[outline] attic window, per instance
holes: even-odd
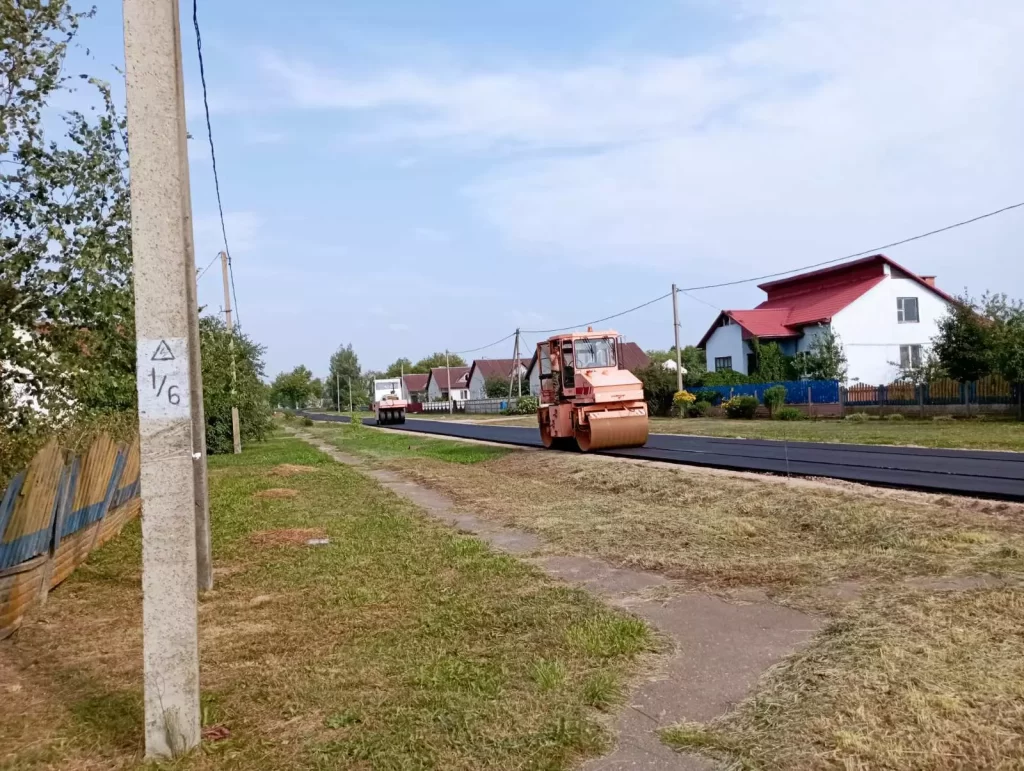
[[[897,300],[897,314],[899,323],[919,323],[918,297],[899,297]]]

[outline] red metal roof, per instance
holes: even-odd
[[[450,378],[451,388],[466,388],[468,380],[469,367],[450,367]],[[439,367],[431,369],[428,381],[435,380],[439,389],[444,390],[448,389],[449,377],[445,367]]]
[[[723,316],[729,317],[743,328],[744,337],[781,338],[799,335],[802,327],[811,324],[830,322],[833,316],[885,279],[885,265],[890,266],[890,276],[912,280],[949,302],[955,302],[954,298],[882,254],[878,254],[827,268],[758,285],[769,297],[753,310],[725,310],[719,315],[697,346],[704,347]]]
[[[468,373],[467,382],[471,381],[474,374],[474,370],[478,369],[481,373],[485,380],[492,377],[508,378],[513,371],[514,359],[509,358],[507,359],[482,359],[474,360]],[[522,357],[519,361],[524,368],[528,367],[530,360]]]
[[[404,385],[407,393],[415,393],[424,391],[427,388],[428,374],[408,374],[403,376]]]

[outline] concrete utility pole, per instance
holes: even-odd
[[[520,331],[517,327],[515,335],[515,340],[513,354],[513,364],[510,372],[509,395],[508,399],[511,401],[514,383],[518,380],[518,397],[522,398],[522,385],[521,374],[519,366],[520,355]]]
[[[678,312],[678,290],[675,284],[672,284],[672,298],[674,325],[674,338],[676,354],[676,365],[677,391],[683,391],[683,370],[681,360],[680,337],[680,328]]]
[[[349,409],[350,414],[354,412],[353,407],[353,403],[352,388],[351,379],[350,375],[347,379],[348,383],[349,401],[350,411]]]
[[[186,158],[183,113],[179,3],[148,0],[124,0],[124,23],[128,133],[132,163],[131,194],[137,352],[137,384],[140,432],[143,547],[143,627],[145,742],[147,757],[176,757],[199,744],[200,734],[195,493],[195,464],[204,458],[193,458],[193,404],[203,401],[201,390],[194,392],[189,297],[195,279],[185,229],[190,220],[185,182]]]
[[[231,410],[233,444],[234,454],[240,454],[242,450],[240,436],[239,414],[237,406],[237,395],[236,391],[237,379],[234,345],[233,318],[232,314],[228,257],[226,251],[220,252],[225,309],[225,319],[227,330],[230,336],[229,342],[231,361],[231,397],[232,401]]]
[[[451,390],[450,367],[449,351],[446,349],[445,353],[446,363],[447,387],[448,392],[449,410],[450,415],[453,414],[453,403]]]
[[[336,408],[338,413],[341,414],[340,389],[340,374],[336,368]]]

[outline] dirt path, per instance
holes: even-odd
[[[544,543],[535,535],[501,526],[484,519],[458,511],[450,500],[389,470],[374,469],[309,435],[299,432],[295,434],[341,463],[357,467],[389,489],[422,507],[428,514],[489,543],[494,548],[526,559],[560,580],[579,585],[648,622],[670,641],[673,649],[662,658],[656,671],[634,688],[626,705],[613,720],[618,743],[612,754],[585,763],[585,771],[623,771],[630,769],[657,771],[710,771],[719,765],[702,756],[678,754],[659,741],[658,730],[683,721],[706,721],[727,712],[748,694],[764,671],[807,642],[823,623],[818,618],[772,603],[759,593],[751,592],[741,600],[727,601],[719,597],[694,591],[655,572],[618,568],[603,560],[579,556],[533,556]]]

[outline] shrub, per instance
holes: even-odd
[[[887,421],[901,421],[905,420],[905,415],[898,413],[891,414],[885,415],[883,419]]]
[[[669,415],[673,404],[673,397],[676,391],[676,374],[658,364],[651,364],[650,366],[636,370],[634,374],[641,380],[644,390],[644,397],[647,402],[650,413],[654,415]]]
[[[509,415],[530,414],[536,413],[539,406],[539,402],[538,398],[531,395],[525,395],[514,401],[504,412]]]
[[[773,416],[776,410],[783,406],[785,403],[787,392],[785,386],[780,385],[776,385],[765,390],[763,394],[763,401],[769,412],[769,416]]]
[[[706,417],[711,407],[711,405],[706,401],[697,401],[689,407],[688,412],[691,417]]]
[[[777,411],[774,416],[776,419],[786,421],[796,421],[803,420],[807,417],[802,410],[792,406],[786,407],[784,406]]]
[[[853,413],[845,416],[845,421],[858,422],[866,422],[871,417],[866,413]]]
[[[699,389],[692,392],[696,398],[696,402],[706,402],[711,406],[713,406],[720,403],[723,397],[720,392],[714,390],[704,389]]]
[[[736,396],[722,404],[726,411],[728,417],[734,419],[753,419],[760,404],[759,400],[753,396]]]
[[[933,422],[948,422],[954,420],[954,415],[939,415],[932,418]]]
[[[304,417],[302,421],[302,425],[306,427],[311,427],[314,425],[314,421],[310,418],[308,417]]]
[[[676,412],[681,416],[686,416],[689,412],[689,407],[696,402],[696,397],[691,393],[685,390],[676,391],[673,397],[673,404]]]

